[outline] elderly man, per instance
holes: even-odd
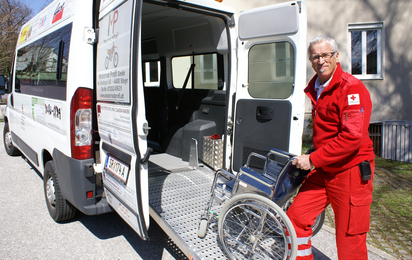
[[[293,163],[299,168],[307,170],[315,168],[308,176],[287,213],[295,227],[298,238],[298,259],[313,259],[311,247],[312,226],[316,218],[330,203],[335,213],[336,239],[339,259],[367,259],[366,234],[369,230],[370,208],[373,187],[372,183],[374,168],[374,155],[372,142],[368,134],[372,105],[369,93],[361,81],[341,69],[337,44],[333,39],[323,36],[313,38],[308,47],[309,59],[316,74],[309,83],[305,91],[312,103],[313,133],[313,139],[314,151],[309,155],[301,155],[296,157]]]

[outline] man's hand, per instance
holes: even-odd
[[[309,158],[311,156],[309,155],[302,155],[295,157],[292,163],[292,164],[297,166],[297,168],[305,170],[310,170],[314,167]]]

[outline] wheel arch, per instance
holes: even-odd
[[[47,162],[53,160],[53,158],[51,154],[47,149],[43,149],[42,154],[42,161],[43,169],[44,169]]]

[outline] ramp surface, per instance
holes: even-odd
[[[149,190],[150,214],[162,228],[173,240],[176,244],[188,257],[192,256],[196,259],[226,259],[218,243],[217,218],[212,218],[207,231],[206,237],[202,239],[198,238],[197,232],[201,216],[205,209],[210,198],[214,172],[205,167],[199,167],[196,169],[175,171],[159,175],[154,174],[149,177]]]

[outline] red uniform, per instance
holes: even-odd
[[[314,87],[317,75],[313,77],[305,91],[312,102],[313,134],[313,142],[315,150],[310,156],[310,160],[316,168],[309,175],[287,213],[295,227],[298,238],[298,259],[313,259],[310,239],[312,235],[312,226],[316,218],[330,203],[335,213],[336,239],[339,259],[367,259],[366,238],[366,233],[369,229],[369,220],[370,204],[372,200],[372,183],[374,168],[374,155],[372,142],[368,134],[368,130],[372,107],[369,92],[360,80],[343,71],[339,62],[329,84],[317,99]],[[372,179],[368,181],[362,181],[358,164],[363,161],[371,161]]]

